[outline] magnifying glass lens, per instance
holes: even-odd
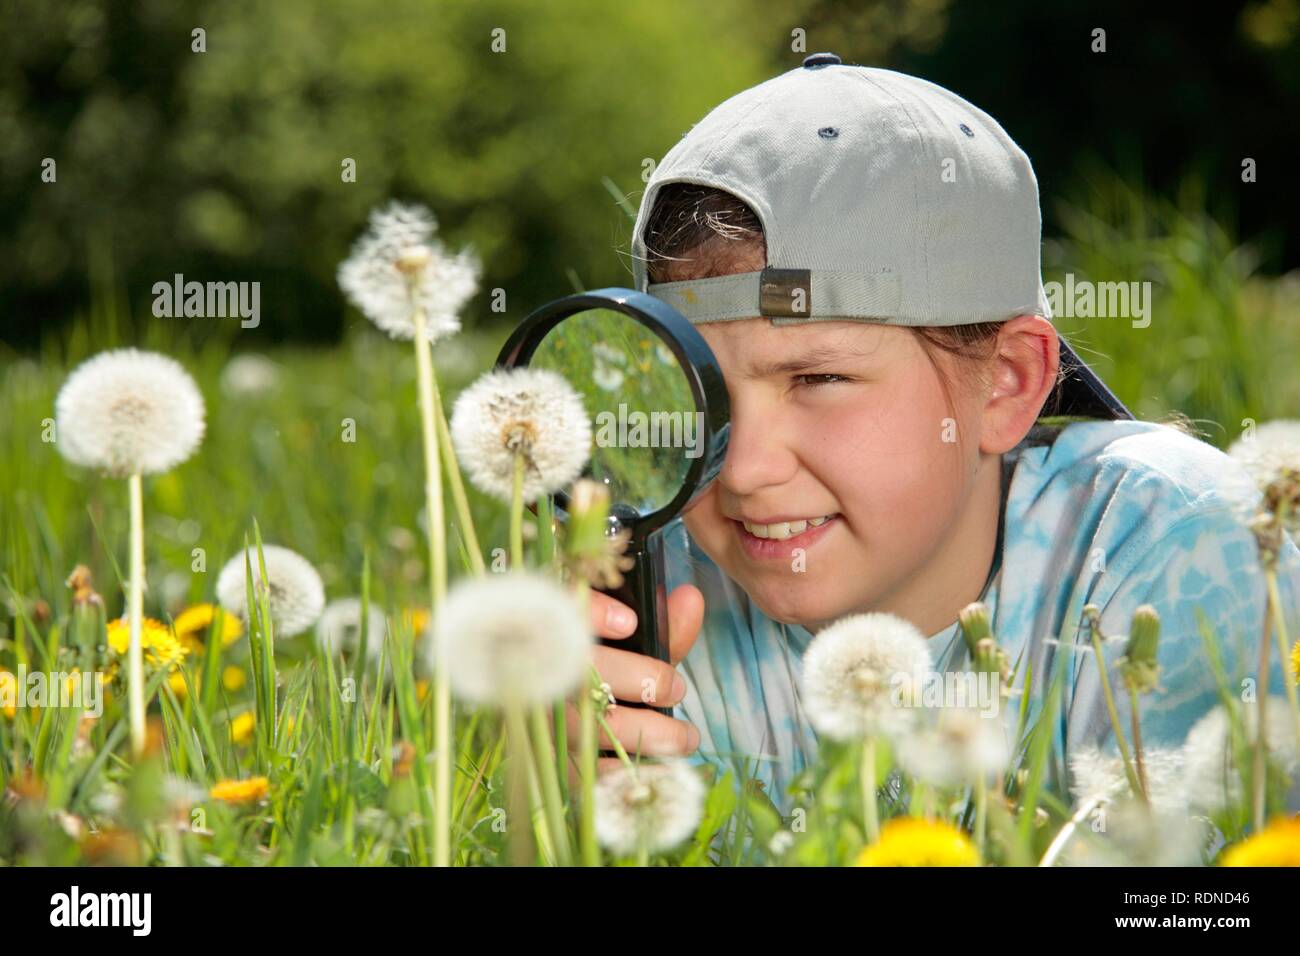
[[[530,365],[560,372],[581,393],[592,421],[594,440],[589,476],[609,486],[611,503],[631,508],[640,516],[650,515],[669,504],[679,493],[689,473],[691,462],[701,454],[704,435],[703,413],[697,409],[688,378],[669,346],[653,331],[626,314],[605,309],[593,309],[571,315],[545,335],[530,360]]]

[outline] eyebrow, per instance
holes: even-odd
[[[762,364],[749,363],[746,371],[750,378],[764,378],[804,372],[838,362],[865,357],[867,353],[859,349],[851,347],[839,347],[817,346],[796,357]]]

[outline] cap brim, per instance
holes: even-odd
[[[1063,377],[1057,388],[1058,401],[1053,414],[1064,416],[1076,416],[1115,420],[1131,419],[1135,417],[1078,355],[1063,337],[1059,337],[1060,364],[1063,370]]]

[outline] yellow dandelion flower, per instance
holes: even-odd
[[[245,686],[247,681],[247,674],[243,668],[235,665],[227,665],[222,672],[222,684],[225,690],[229,692],[236,692]]]
[[[417,642],[421,639],[428,627],[430,616],[429,611],[420,607],[411,607],[404,610],[403,615],[403,623],[413,634]]]
[[[0,669],[0,711],[6,719],[14,720],[17,712],[17,706],[18,690],[16,677],[9,671]]]
[[[251,739],[255,724],[255,718],[253,712],[245,712],[232,720],[230,724],[230,734],[233,742],[238,745],[243,745]]]
[[[430,681],[427,679],[417,679],[415,686],[417,696],[417,700],[422,703],[428,695],[430,688]]]
[[[221,619],[219,630],[223,647],[229,646],[241,637],[243,632],[242,623],[236,615],[224,612],[220,607],[210,603],[201,603],[185,609],[174,619],[174,629],[177,636],[192,652],[202,647],[202,642],[210,630],[214,617],[220,612]]]
[[[141,645],[145,660],[152,666],[172,670],[182,661],[188,652],[186,648],[176,637],[168,626],[154,619],[146,618],[142,620]],[[109,647],[119,656],[126,656],[130,641],[130,627],[127,618],[120,618],[108,623],[107,634]]]
[[[258,801],[265,797],[269,791],[269,780],[264,775],[243,780],[224,779],[212,787],[210,794],[211,798],[232,804],[246,804]]]
[[[1293,675],[1297,681],[1300,681],[1300,640],[1298,640],[1293,647],[1290,662]]]
[[[1260,832],[1241,842],[1228,848],[1220,860],[1220,865],[1240,867],[1300,867],[1300,817],[1277,818]]]
[[[978,866],[978,852],[964,832],[944,822],[911,817],[893,818],[883,826],[879,842],[864,848],[858,858],[856,865],[877,867],[892,866]]]
[[[187,695],[188,690],[182,670],[178,669],[168,675],[168,682],[173,692],[178,698],[182,699]],[[198,679],[196,674],[196,680]]]

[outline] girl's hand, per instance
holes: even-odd
[[[609,684],[616,701],[641,702],[664,707],[676,705],[685,696],[686,685],[674,666],[686,657],[696,640],[703,621],[704,602],[702,593],[692,585],[681,585],[667,597],[671,664],[623,649],[598,645],[593,649],[592,661],[603,681]],[[699,748],[700,734],[693,725],[646,708],[615,706],[606,714],[606,721],[629,757],[635,758],[638,751],[644,756],[686,756]],[[620,639],[630,637],[636,629],[636,614],[632,609],[604,593],[590,591],[591,626],[600,638]],[[566,705],[568,748],[575,750],[579,742],[579,719],[576,706],[571,702]],[[604,772],[622,763],[618,757],[602,757],[598,759],[598,772]],[[609,736],[598,725],[598,748],[613,749]]]

